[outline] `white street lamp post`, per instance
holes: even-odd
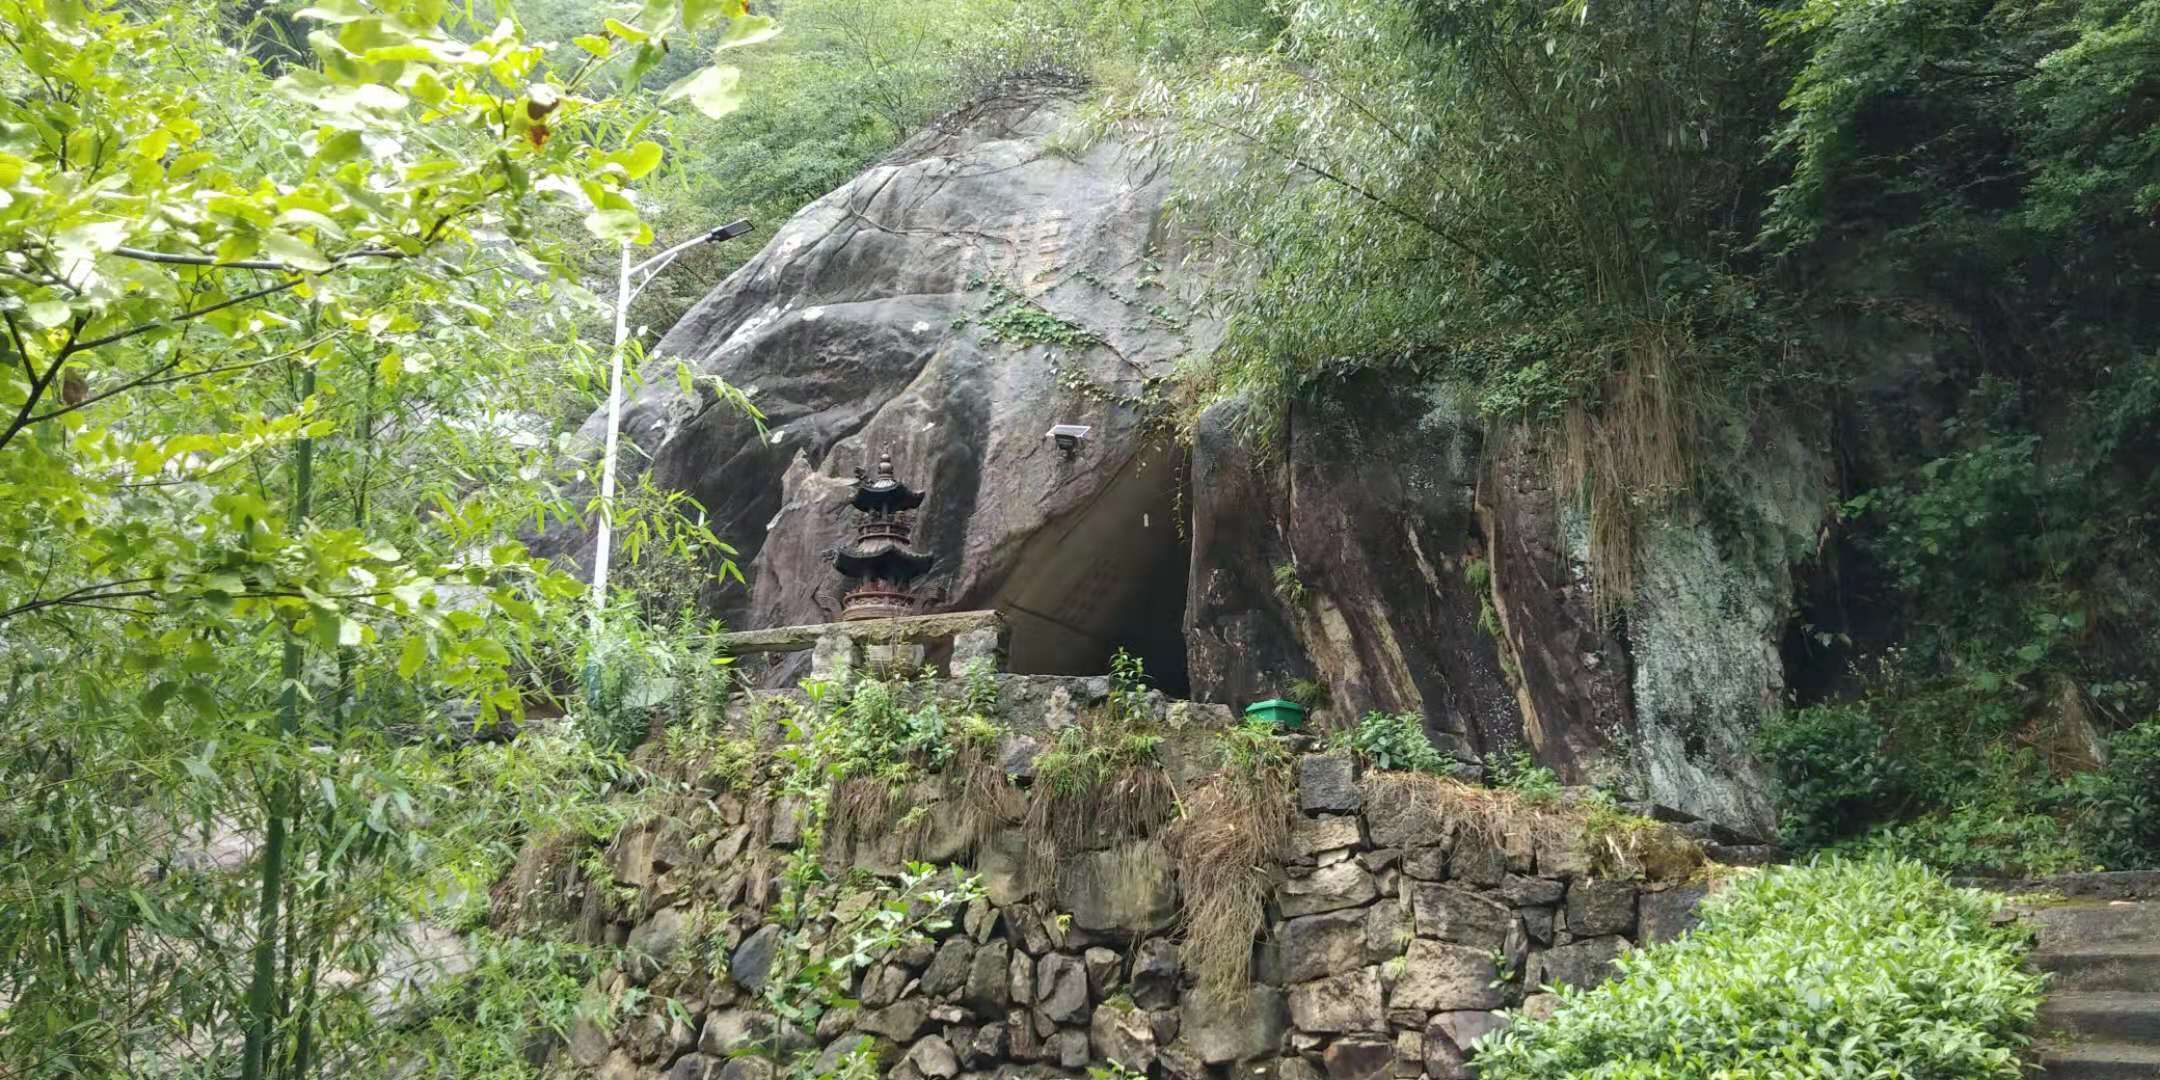
[[[599,506],[600,521],[595,551],[591,592],[591,625],[596,634],[602,623],[612,543],[612,518],[621,409],[623,369],[629,307],[637,295],[682,252],[700,244],[722,241],[746,234],[753,228],[749,220],[737,220],[667,249],[634,266],[631,262],[631,245],[626,241],[622,243],[609,382],[609,390]]]

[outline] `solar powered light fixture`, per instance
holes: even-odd
[[[1071,458],[1088,437],[1092,430],[1091,425],[1065,424],[1054,425],[1044,437],[1053,440],[1057,448],[1066,458]]]

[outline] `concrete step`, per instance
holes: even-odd
[[[2120,991],[2082,991],[2050,994],[2042,1003],[2039,1014],[2042,1032],[2065,1032],[2084,1040],[2148,1044],[2160,1049],[2160,995]]]
[[[2153,1080],[2160,1077],[2160,1047],[2123,1043],[2088,1042],[2042,1048],[2040,1059],[2047,1080]]]
[[[2160,942],[2160,903],[2120,902],[2077,902],[2031,909],[2026,915],[2036,929],[2036,944],[2039,951],[2062,949],[2093,949],[2116,943],[2149,944]]]
[[[2160,995],[2160,944],[2120,944],[2111,946],[2046,948],[2035,951],[2030,958],[2033,965],[2050,976],[2048,985],[2051,992],[2096,991],[2125,991]]]

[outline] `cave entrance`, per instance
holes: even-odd
[[[1094,675],[1109,672],[1111,655],[1121,647],[1142,659],[1152,685],[1173,697],[1186,697],[1190,691],[1183,629],[1190,561],[1189,533],[1181,519],[1180,489],[1188,462],[1180,448],[1150,445],[1134,457],[1088,506],[1046,527],[1031,540],[990,605],[1006,614],[1012,628],[1008,670],[1022,674]],[[1070,467],[1086,468],[1084,456]]]

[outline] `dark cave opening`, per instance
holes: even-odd
[[[1174,447],[1149,446],[1129,461],[1091,503],[1034,537],[990,605],[1005,613],[1012,627],[1008,670],[1021,674],[1097,675],[1108,672],[1114,651],[1122,647],[1142,660],[1151,685],[1176,698],[1189,694],[1184,631],[1191,543],[1181,515],[1186,456]],[[1087,468],[1084,456],[1067,467]]]

